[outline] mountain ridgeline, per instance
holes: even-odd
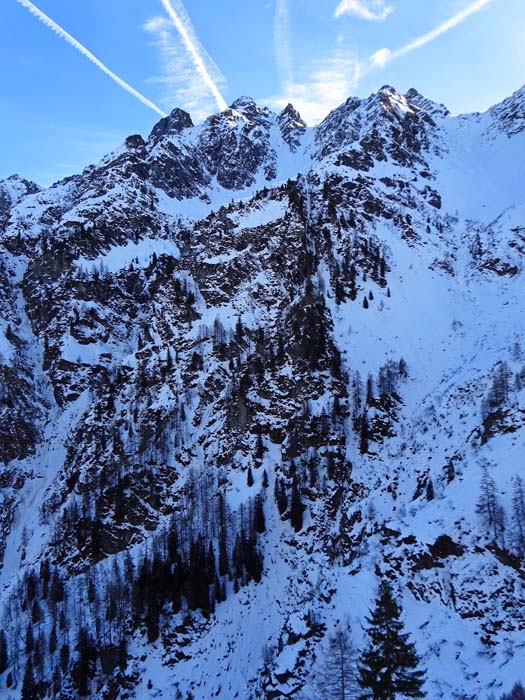
[[[525,87],[486,113],[455,116],[411,89],[405,96],[386,86],[366,99],[351,98],[311,129],[291,105],[278,115],[244,97],[198,126],[179,108],[155,125],[148,139],[135,135],[97,164],[44,190],[16,175],[0,182],[0,700],[58,699],[270,700],[359,697],[350,681],[344,691],[321,681],[331,655],[344,648],[347,661],[367,649],[366,622],[378,590],[395,596],[395,617],[413,641],[401,643],[415,666],[416,652],[424,669],[412,684],[432,700],[500,698],[523,674],[525,619],[525,308]],[[357,661],[343,665],[353,679]]]

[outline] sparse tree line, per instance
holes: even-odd
[[[509,517],[502,504],[494,478],[490,474],[485,465],[482,472],[479,498],[476,509],[481,520],[487,537],[497,546],[512,552],[520,559],[525,559],[525,485],[522,478],[518,475],[513,478],[512,510]]]
[[[347,300],[356,301],[358,292],[363,291],[363,308],[368,309],[375,296],[370,288],[367,293],[365,286],[370,279],[379,286],[387,289],[387,296],[390,297],[390,290],[387,285],[387,273],[389,269],[386,261],[385,252],[375,242],[364,237],[359,237],[345,250],[340,260],[335,259],[331,270],[331,274],[336,302],[340,304]]]
[[[21,688],[21,699],[94,697],[103,688],[125,686],[129,679],[127,640],[137,631],[151,644],[172,631],[174,615],[181,624],[192,624],[191,617],[199,611],[205,619],[214,613],[215,606],[251,582],[259,583],[263,573],[263,556],[259,540],[265,530],[264,489],[236,511],[232,511],[217,484],[217,475],[205,474],[199,477],[191,473],[179,509],[165,527],[131,556],[129,551],[88,569],[86,573],[66,579],[60,569],[44,559],[38,570],[26,570],[17,588],[5,606],[2,630],[0,634],[0,683],[10,688]]]
[[[481,404],[481,415],[483,426],[482,437],[482,442],[486,442],[490,436],[494,420],[498,413],[508,407],[512,394],[516,394],[522,391],[525,387],[525,365],[513,372],[506,361],[502,361],[497,364],[492,373],[491,382],[486,395]],[[517,343],[514,349],[514,360],[522,359],[521,349]]]
[[[391,361],[381,368],[376,379],[369,373],[365,387],[358,371],[352,377],[352,387],[353,405],[352,418],[354,431],[359,438],[359,450],[362,455],[369,452],[370,442],[381,440],[381,435],[376,433],[374,419],[374,414],[380,413],[393,415],[395,411],[395,404],[401,401],[398,391],[399,383],[408,379],[408,369],[406,361],[402,358],[397,362]]]

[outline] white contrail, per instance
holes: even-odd
[[[290,28],[290,14],[288,0],[276,0],[274,24],[274,43],[276,60],[281,80],[283,86],[292,85],[294,81],[293,61],[291,51]]]
[[[169,0],[160,0],[180,35],[185,46],[191,56],[195,66],[202,79],[211,92],[220,110],[223,111],[227,109],[227,104],[210,74],[206,66],[196,41],[192,36],[193,32],[191,22],[180,1],[177,0],[178,13]]]
[[[492,2],[494,0],[476,0],[463,10],[431,31],[393,52],[388,49],[382,49],[374,54],[370,59],[372,68],[382,67],[394,60],[415,50],[425,45],[464,22],[467,18]]]
[[[112,71],[86,48],[72,36],[38,8],[29,0],[16,0],[19,4],[27,9],[45,25],[76,49],[121,87],[136,98],[146,106],[153,110],[163,117],[167,115],[158,107]]]

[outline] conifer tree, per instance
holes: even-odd
[[[291,524],[296,533],[302,529],[303,523],[303,515],[304,507],[302,503],[299,488],[298,479],[294,476],[292,487],[290,502],[290,518]]]
[[[146,611],[145,618],[147,633],[147,638],[149,643],[155,642],[159,636],[159,606],[154,583],[152,583],[146,587]]]
[[[480,516],[487,531],[493,542],[498,545],[503,544],[503,539],[505,528],[505,513],[503,508],[500,503],[496,490],[496,485],[494,479],[490,476],[486,467],[484,466],[481,483],[481,494],[477,504],[477,512]]]
[[[0,674],[4,673],[7,668],[9,660],[8,655],[7,641],[4,630],[0,630]]]
[[[525,554],[525,489],[521,477],[517,476],[514,483],[512,522],[513,526],[513,542],[516,553],[522,558]]]
[[[90,680],[95,676],[96,660],[97,656],[95,646],[86,628],[80,627],[76,649],[78,653],[78,658],[74,666],[72,673],[73,682],[78,693],[82,697],[87,696],[90,691]]]
[[[314,685],[316,693],[315,700],[353,700],[358,697],[359,689],[357,678],[356,651],[351,638],[349,629],[341,628],[336,631],[334,635],[329,638],[326,653],[319,666],[314,678]]]
[[[26,631],[25,642],[25,650],[27,654],[31,653],[34,649],[34,641],[33,628],[31,624],[28,624]]]
[[[345,294],[343,285],[341,283],[338,272],[336,272],[335,287],[335,297],[337,304],[341,304],[345,299]]]
[[[36,700],[37,695],[33,673],[33,669],[32,664],[30,656],[27,660],[24,675],[22,687],[21,692],[21,700]]]
[[[256,460],[259,462],[261,461],[264,455],[265,449],[264,443],[261,434],[259,433],[256,438],[255,451],[254,455]]]
[[[369,624],[368,630],[369,644],[360,657],[358,682],[363,691],[360,697],[364,700],[396,700],[396,698],[422,698],[426,695],[423,691],[426,672],[418,668],[420,661],[414,645],[409,639],[409,635],[404,632],[404,627],[401,617],[401,607],[394,599],[392,589],[388,582],[381,581],[374,609],[367,620]]]
[[[367,384],[366,401],[367,405],[371,405],[373,403],[374,399],[374,383],[373,378],[371,374],[369,374],[367,380]]]
[[[288,500],[283,482],[279,477],[276,477],[275,482],[274,489],[274,493],[275,499],[278,509],[280,515],[283,516],[286,511],[288,504]]]
[[[253,522],[253,527],[256,533],[260,534],[265,532],[265,520],[263,500],[262,496],[259,494],[255,499],[254,503]]]
[[[361,418],[360,425],[360,434],[359,449],[361,454],[365,454],[368,453],[369,444],[368,439],[369,431],[368,420],[366,411]]]
[[[229,561],[227,545],[227,525],[226,506],[223,493],[219,493],[218,511],[219,527],[218,559],[219,576],[223,577],[229,574]]]
[[[64,643],[60,650],[60,667],[64,675],[66,674],[69,668],[70,657],[70,653],[68,644]]]
[[[355,265],[353,262],[350,268],[350,299],[354,302],[357,296],[356,279],[356,270]]]

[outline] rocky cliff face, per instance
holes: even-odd
[[[243,97],[198,127],[178,108],[155,126],[147,140],[134,135],[99,164],[44,191],[17,177],[0,183],[0,478],[3,508],[0,518],[2,608],[8,660],[0,674],[0,697],[18,698],[28,669],[41,697],[295,698],[311,688],[330,633],[343,621],[351,623],[356,645],[379,577],[391,579],[403,603],[406,623],[428,668],[428,698],[477,698],[498,695],[517,679],[522,669],[524,552],[519,501],[525,418],[525,324],[523,305],[525,238],[523,90],[484,114],[455,117],[413,90],[403,96],[388,86],[366,100],[351,99],[310,130],[290,104],[279,116]]]

